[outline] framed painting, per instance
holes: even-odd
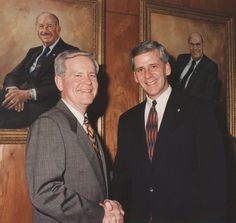
[[[104,58],[103,30],[104,26],[104,0],[39,0],[34,1],[28,0],[22,1],[12,0],[8,1],[0,0],[2,12],[0,16],[2,30],[2,34],[0,38],[2,43],[5,42],[0,47],[0,53],[1,63],[0,86],[2,86],[5,75],[11,71],[23,58],[29,49],[36,46],[42,45],[35,30],[35,18],[42,12],[46,11],[54,13],[59,18],[61,29],[61,36],[64,41],[81,49],[86,51],[93,52],[95,58],[99,64],[103,64]],[[27,129],[0,129],[0,144],[18,144],[26,142],[27,133]],[[102,118],[99,118],[98,123],[98,129],[101,135],[103,134],[103,122]]]
[[[218,101],[217,102],[217,110],[219,111],[221,122],[225,124],[227,131],[231,136],[236,137],[236,94],[235,61],[235,29],[233,17],[220,14],[215,14],[210,12],[191,10],[189,8],[175,7],[156,3],[155,1],[141,0],[140,3],[140,39],[143,40],[149,39],[158,41],[166,47],[171,56],[175,58],[180,54],[189,52],[187,41],[187,39],[190,33],[195,32],[201,33],[204,40],[204,53],[215,61],[218,65],[219,70],[218,77],[221,84],[221,89]],[[144,99],[144,93],[140,89],[140,100]]]

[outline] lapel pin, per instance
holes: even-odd
[[[177,112],[180,112],[181,109],[179,108],[178,107]]]

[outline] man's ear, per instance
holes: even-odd
[[[133,72],[134,78],[136,83],[140,83],[139,82],[138,80],[135,72]]]
[[[63,80],[62,81],[63,78],[57,75],[55,75],[55,80],[54,78],[57,88],[61,91],[63,91],[63,82],[62,84]]]
[[[61,27],[59,26],[58,26],[58,33],[59,35],[61,31]]]
[[[171,66],[169,62],[165,64],[165,70],[166,76],[169,76],[171,73]]]

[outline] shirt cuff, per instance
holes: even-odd
[[[30,92],[32,96],[32,100],[36,100],[35,101],[37,100],[37,96],[36,89],[34,88],[29,90],[31,91]]]

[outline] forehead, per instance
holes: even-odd
[[[198,35],[192,35],[189,40],[190,43],[201,43],[202,41],[200,36]]]
[[[43,14],[39,16],[37,20],[37,24],[56,24],[57,22],[56,20],[52,15],[48,14]]]
[[[95,71],[96,69],[96,68],[93,62],[89,57],[85,56],[75,56],[77,57],[70,58],[65,61],[65,63],[67,70],[75,70],[79,71],[82,70],[86,70]]]
[[[160,54],[158,50],[151,50],[151,51],[140,54],[134,57],[134,63],[136,67],[142,65],[146,64],[150,64],[155,63],[161,61],[160,58]]]

